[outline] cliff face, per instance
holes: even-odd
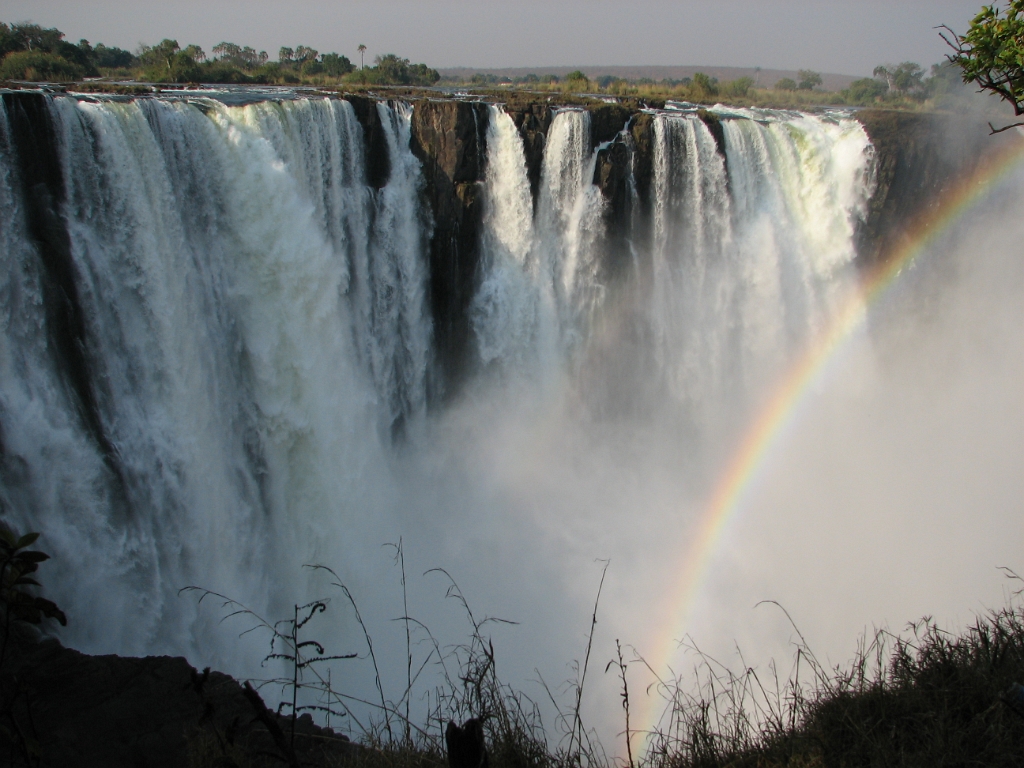
[[[479,243],[483,211],[482,184],[486,172],[488,104],[427,98],[414,103],[410,148],[422,164],[424,201],[434,225],[429,248],[430,297],[435,355],[434,400],[452,395],[475,364],[468,310],[480,278]],[[953,117],[869,110],[856,113],[874,145],[876,188],[857,234],[858,257],[863,266],[875,265],[897,246],[907,222],[941,198],[944,191],[998,142],[981,125]],[[53,132],[42,95],[17,91],[3,95],[10,122],[12,142],[16,147],[31,233],[39,248],[45,273],[45,298],[52,352],[65,372],[84,420],[108,458],[114,453],[98,416],[96,403],[104,394],[92,390],[84,333],[68,236],[59,215],[63,187]],[[596,153],[593,181],[604,198],[604,233],[597,256],[608,285],[629,269],[632,250],[643,249],[653,204],[655,118],[638,103],[589,105],[592,148]],[[521,134],[530,187],[536,207],[547,139],[557,107],[547,101],[519,99],[504,107]],[[347,95],[363,130],[367,183],[376,190],[385,187],[391,172],[387,138],[376,99]],[[720,155],[727,157],[726,136],[720,117],[702,109],[697,114],[713,135]]]
[[[456,394],[460,382],[474,365],[468,311],[479,277],[480,261],[479,238],[482,215],[481,183],[485,174],[488,107],[480,103],[422,100],[413,105],[412,150],[423,164],[426,197],[435,225],[430,247],[431,298],[440,388],[445,397]],[[607,201],[604,213],[605,238],[601,246],[600,263],[607,279],[622,273],[628,263],[633,221],[633,197],[639,197],[641,220],[649,214],[653,161],[653,117],[635,105],[605,104],[588,107],[591,125],[591,145],[597,152],[593,182]],[[505,107],[521,135],[533,201],[537,204],[547,136],[555,110],[548,102],[519,102]],[[724,158],[724,132],[718,117],[703,110],[698,114],[711,131]],[[364,130],[374,129],[371,120],[364,122]],[[362,121],[366,110],[362,106],[357,111]]]
[[[390,160],[387,148],[387,140],[378,110],[376,100],[359,96],[350,96],[346,98],[351,104],[363,130],[363,135],[366,161],[367,183],[378,190],[385,185],[390,175]]]
[[[483,180],[486,151],[487,106],[479,103],[423,100],[415,104],[412,122],[412,151],[422,163],[427,198],[433,218],[434,228],[430,244],[431,307],[433,312],[435,344],[440,370],[442,391],[450,393],[465,371],[470,346],[468,308],[473,295],[479,260],[479,237],[482,208],[480,184]]]
[[[880,263],[901,244],[906,235],[907,225],[930,208],[938,205],[943,196],[965,173],[969,173],[988,152],[998,148],[998,138],[989,136],[987,125],[977,120],[947,115],[911,113],[880,110],[862,110],[855,114],[870,138],[875,156],[875,190],[868,204],[866,218],[857,231],[858,259],[862,267],[869,268]]]
[[[533,201],[537,200],[547,133],[550,127],[553,115],[549,105],[542,103],[535,103],[507,110],[523,139],[527,170]]]

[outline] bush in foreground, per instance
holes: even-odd
[[[803,643],[798,648],[793,672],[785,685],[768,685],[751,669],[738,676],[720,671],[711,660],[704,660],[704,684],[698,696],[680,696],[677,686],[669,692],[670,705],[662,731],[656,734],[644,763],[652,768],[680,768],[804,766],[1020,766],[1024,760],[1024,690],[1018,686],[1024,678],[1024,613],[1019,606],[1010,606],[978,618],[970,628],[957,636],[944,631],[928,618],[910,626],[907,634],[899,637],[882,630],[863,646],[847,669],[824,670]]]

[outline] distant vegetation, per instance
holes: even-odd
[[[429,86],[441,79],[436,70],[389,53],[377,56],[370,67],[355,67],[347,56],[333,52],[323,53],[304,45],[279,48],[277,61],[271,60],[267,52],[229,42],[221,42],[208,53],[194,43],[182,47],[177,40],[165,39],[155,45],[142,45],[134,52],[81,40],[77,45],[64,40],[65,34],[56,28],[46,29],[30,23],[10,24],[0,23],[0,80],[67,82],[98,77],[160,83],[293,84],[347,84]],[[362,63],[365,45],[357,48]]]
[[[445,85],[479,88],[538,91],[546,93],[643,98],[652,100],[669,99],[703,103],[720,102],[737,106],[755,106],[785,108],[809,108],[825,106],[883,107],[905,109],[947,107],[953,97],[965,93],[959,70],[947,62],[933,65],[929,73],[912,61],[896,65],[886,64],[875,68],[873,77],[857,80],[841,91],[822,91],[822,75],[814,70],[799,70],[798,79],[783,78],[774,83],[757,83],[754,78],[743,77],[723,82],[702,72],[686,78],[654,80],[649,78],[625,79],[607,75],[591,78],[579,70],[562,78],[552,74],[530,74],[514,78],[502,78],[492,74],[477,73],[464,80],[444,80]]]
[[[62,31],[29,23],[0,24],[0,80],[23,81],[76,82],[88,78],[159,83],[290,84],[359,87],[383,85],[417,87],[432,86],[442,81],[438,72],[422,63],[415,64],[392,53],[377,55],[370,66],[365,66],[366,45],[357,46],[358,66],[345,55],[334,52],[323,53],[304,45],[280,48],[274,61],[267,52],[224,40],[207,52],[195,44],[181,46],[177,40],[165,39],[154,45],[142,45],[134,52],[85,40],[70,44]],[[839,91],[822,91],[822,76],[813,70],[800,70],[796,79],[784,78],[774,83],[761,83],[747,76],[724,82],[701,72],[679,80],[626,79],[607,76],[592,78],[579,69],[565,76],[529,74],[513,80],[479,72],[464,80],[445,80],[442,85],[472,89],[536,91],[541,93],[580,96],[638,98],[652,101],[670,99],[706,104],[720,102],[731,105],[805,109],[826,106],[879,106],[904,109],[948,107],[964,94],[960,70],[948,63],[932,65],[930,73],[914,62],[876,66],[872,78],[864,78]]]

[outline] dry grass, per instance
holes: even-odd
[[[557,715],[550,731],[545,729],[535,702],[497,677],[496,652],[487,628],[501,619],[476,617],[456,584],[445,571],[435,571],[448,579],[447,596],[461,603],[470,628],[468,641],[452,649],[442,649],[422,624],[408,619],[434,643],[427,660],[440,669],[443,682],[430,695],[431,707],[425,723],[410,723],[405,705],[424,661],[413,662],[411,652],[405,692],[396,702],[382,699],[377,718],[357,737],[361,745],[340,762],[355,768],[442,768],[447,764],[442,734],[448,721],[484,720],[490,768],[605,768],[620,765],[639,768],[828,768],[910,766],[1019,766],[1024,764],[1024,689],[1012,687],[1024,679],[1024,613],[1018,593],[1005,607],[978,617],[965,631],[951,635],[927,617],[898,635],[883,630],[863,639],[853,661],[844,667],[824,668],[800,635],[789,672],[781,675],[775,664],[761,671],[745,666],[737,673],[694,647],[698,660],[695,685],[681,678],[659,681],[658,690],[667,702],[663,716],[642,754],[625,760],[609,758],[596,735],[583,726],[579,714],[588,661],[579,666],[567,708],[548,692]],[[267,756],[222,749],[214,735],[198,732],[192,740],[192,767],[273,765]],[[615,665],[620,674],[627,732],[629,728],[627,665],[645,663],[640,657],[624,662],[620,650]],[[315,765],[339,765],[335,756]]]

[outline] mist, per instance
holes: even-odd
[[[570,709],[590,650],[582,713],[610,753],[620,750],[619,682],[605,669],[621,640],[640,728],[652,725],[661,706],[641,658],[659,675],[689,684],[693,645],[723,663],[760,668],[791,657],[798,630],[821,661],[843,664],[865,630],[932,616],[951,631],[1008,597],[1002,566],[1020,569],[1024,358],[1019,201],[1024,174],[1017,168],[903,271],[802,397],[790,428],[776,437],[694,584],[679,586],[714,493],[750,426],[794,363],[859,292],[854,233],[872,191],[867,134],[853,118],[719,109],[729,157],[698,113],[681,107],[650,114],[652,210],[636,227],[619,281],[604,272],[604,200],[595,187],[589,112],[567,108],[551,118],[535,216],[521,138],[508,114],[490,106],[479,282],[470,311],[477,363],[460,391],[429,407],[431,322],[426,301],[428,221],[422,209],[420,165],[409,149],[412,113],[405,104],[374,103],[392,170],[383,189],[368,188],[356,111],[346,100],[302,98],[229,107],[203,96],[129,101],[38,97],[62,140],[56,150],[68,185],[63,215],[76,261],[100,417],[118,454],[105,456],[85,426],[46,336],[42,273],[14,179],[14,150],[4,112],[0,236],[12,265],[0,286],[7,301],[0,347],[4,501],[20,527],[39,530],[50,554],[46,589],[70,614],[64,642],[91,653],[174,654],[247,678],[273,675],[266,639],[238,603],[273,623],[314,598],[331,597],[330,609],[310,627],[331,654],[358,653],[360,658],[333,665],[333,685],[358,699],[402,701],[411,679],[410,716],[423,723],[459,672],[450,654],[476,631],[493,644],[497,676],[538,703],[553,743],[560,737],[556,708]],[[199,601],[190,584],[228,597]]]
[[[443,563],[476,612],[519,622],[492,628],[499,673],[543,704],[546,694],[539,681],[562,690],[567,707],[586,651],[591,617],[604,564],[609,565],[598,609],[582,713],[610,751],[622,751],[619,681],[605,670],[618,639],[626,649],[634,710],[656,719],[664,704],[648,686],[655,680],[637,659],[667,661],[658,674],[694,686],[699,651],[734,669],[788,670],[801,635],[825,667],[848,663],[862,638],[883,627],[899,634],[912,622],[928,616],[953,633],[989,609],[1002,606],[1016,587],[999,568],[1021,569],[1024,413],[1018,396],[1024,383],[1024,269],[1018,251],[1024,228],[1015,212],[1024,184],[1019,168],[927,248],[868,309],[866,323],[842,343],[816,386],[802,395],[792,427],[774,440],[701,578],[692,605],[668,605],[713,491],[756,408],[736,423],[733,402],[718,403],[709,429],[698,437],[670,422],[670,409],[594,415],[577,385],[557,381],[550,397],[474,392],[430,426],[431,452],[402,459],[400,475],[417,488],[403,504],[401,526],[415,598],[410,610],[455,644],[468,629],[460,608],[439,601],[447,579],[418,573]],[[667,636],[676,623],[665,608],[686,612],[685,636]]]

